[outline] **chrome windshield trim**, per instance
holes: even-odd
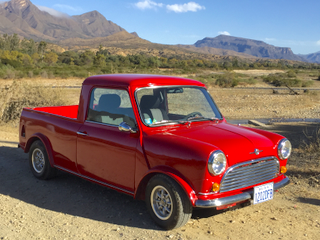
[[[153,127],[151,128],[162,126],[180,125],[182,124],[178,122],[184,120],[180,120],[175,122],[169,122],[165,124],[155,125],[149,125],[144,122],[141,111],[138,101],[137,93],[141,90],[146,89],[150,89],[169,88],[173,88],[177,87],[184,88],[200,88],[205,90],[208,94],[214,105],[219,113],[221,117],[222,118],[216,118],[220,121],[221,120],[223,120],[223,116],[220,111],[214,100],[206,87],[194,85],[165,85],[161,86],[157,86],[143,87],[136,89],[134,93],[135,103],[137,107],[139,114],[140,119],[143,124],[144,125],[148,127]],[[210,121],[207,119],[203,121]]]

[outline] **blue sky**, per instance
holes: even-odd
[[[121,26],[129,32],[137,32],[140,37],[155,43],[170,44],[193,44],[198,40],[208,37],[215,37],[222,33],[233,36],[260,40],[279,47],[289,47],[297,54],[306,54],[320,51],[320,0],[291,1],[287,0],[215,0],[175,0],[171,1],[165,0],[71,0],[30,0],[33,4],[51,9],[71,15],[79,15],[86,12],[97,10],[109,20]]]

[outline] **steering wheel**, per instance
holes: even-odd
[[[193,117],[202,117],[202,114],[199,112],[193,112],[189,114],[184,117],[183,119],[187,120],[188,118]]]

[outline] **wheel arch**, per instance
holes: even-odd
[[[51,167],[54,167],[54,160],[52,152],[52,147],[51,143],[48,138],[44,135],[40,133],[37,133],[30,137],[27,143],[25,148],[25,152],[28,153],[32,145],[35,141],[40,140],[44,146],[46,150],[49,160]]]
[[[175,181],[182,189],[187,195],[189,199],[193,206],[195,206],[195,203],[197,199],[195,192],[188,182],[185,180],[178,174],[172,171],[166,171],[158,169],[154,169],[154,170],[148,172],[142,179],[139,184],[134,196],[135,199],[143,200],[145,197],[145,193],[147,185],[151,178],[155,176],[156,175],[165,175],[169,177]]]

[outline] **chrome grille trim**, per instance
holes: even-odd
[[[276,177],[279,172],[280,165],[279,160],[275,157],[266,157],[268,158],[263,158],[245,162],[235,165],[229,168],[224,175],[221,181],[220,188],[221,193],[243,188],[258,184],[272,179]]]

